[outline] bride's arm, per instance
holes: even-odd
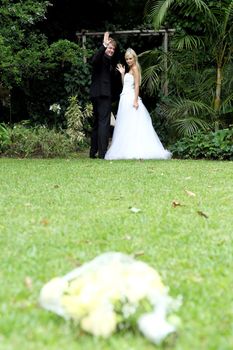
[[[137,109],[139,105],[138,104],[139,91],[140,81],[140,75],[137,67],[133,67],[132,72],[133,70],[134,82],[134,88],[135,96],[134,100],[133,107]]]

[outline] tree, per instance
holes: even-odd
[[[35,1],[31,0],[19,1],[2,0],[0,9],[0,61],[1,83],[10,88],[12,85],[21,81],[23,75],[29,71],[34,72],[40,60],[41,54],[41,50],[47,43],[46,38],[35,29],[35,24],[40,21],[44,20],[47,8],[50,4],[49,1]]]
[[[194,32],[185,30],[179,27],[173,41],[173,47],[176,52],[175,58],[180,58],[183,65],[190,74],[190,80],[195,76],[203,83],[196,86],[196,102],[198,102],[198,110],[203,113],[208,111],[218,123],[222,115],[233,111],[232,105],[233,95],[227,91],[226,86],[231,87],[233,82],[229,73],[232,68],[233,24],[233,0],[214,1],[194,0],[149,0],[147,4],[146,10],[153,22],[155,28],[158,29],[169,18],[168,14],[175,13],[184,18],[202,18],[199,22],[199,28]],[[215,68],[215,82],[210,76],[214,64]],[[171,68],[170,73],[174,72],[174,59]],[[194,90],[192,92],[193,98],[195,95]],[[195,60],[195,66],[191,65]],[[208,98],[206,98],[205,94],[209,94]],[[197,101],[197,95],[201,101]],[[211,99],[209,106],[207,101]],[[203,79],[203,72],[206,79]],[[197,112],[196,108],[192,109]],[[176,70],[176,78],[178,74]],[[184,109],[182,104],[183,114]]]
[[[6,88],[11,96],[11,108],[13,115],[12,120],[16,121],[27,118],[37,122],[48,123],[53,116],[48,111],[51,104],[58,101],[63,105],[63,113],[65,109],[68,99],[66,94],[78,94],[81,101],[87,92],[89,71],[88,65],[84,65],[83,60],[83,52],[78,44],[65,39],[54,41],[50,45],[46,36],[39,27],[38,23],[46,24],[46,15],[48,7],[52,4],[48,1],[29,0],[19,1],[2,0],[0,10],[0,91],[2,99],[6,94]],[[65,115],[61,113],[61,120]]]

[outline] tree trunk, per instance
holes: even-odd
[[[221,98],[222,80],[222,68],[218,66],[217,69],[216,83],[216,87],[214,103],[214,109],[217,115],[219,111],[221,103]],[[216,119],[215,124],[215,129],[218,130],[219,128],[219,120]]]
[[[217,67],[217,73],[216,88],[214,104],[214,107],[215,111],[218,111],[220,107],[221,100],[221,96],[222,80],[222,72],[221,67]]]
[[[167,30],[166,30],[163,37],[163,49],[165,54],[164,59],[164,77],[163,88],[163,92],[165,96],[168,96],[168,64],[167,60],[168,48],[168,34]]]

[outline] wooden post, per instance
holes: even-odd
[[[86,53],[85,55],[86,45],[86,35],[84,31],[82,33],[82,41],[83,55],[83,60],[85,64],[87,62]]]
[[[12,109],[11,98],[11,94],[9,91],[9,114],[10,124],[12,124]]]

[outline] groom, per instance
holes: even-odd
[[[115,53],[116,45],[115,40],[110,37],[108,32],[105,32],[102,45],[94,56],[92,60],[93,69],[92,74],[90,90],[90,96],[93,107],[94,121],[92,131],[91,139],[90,158],[97,158],[97,152],[98,154],[98,158],[103,159],[107,150],[109,138],[110,121],[112,97],[113,77],[115,70],[115,66],[113,62],[113,57]]]

